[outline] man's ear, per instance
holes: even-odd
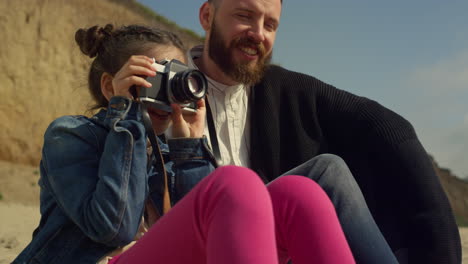
[[[211,29],[211,25],[214,14],[214,6],[208,2],[205,2],[200,8],[199,13],[199,17],[200,23],[203,28],[205,31],[209,31]]]
[[[107,100],[108,102],[114,96],[113,83],[112,85],[113,76],[106,72],[102,74],[101,79],[101,91],[104,96]]]

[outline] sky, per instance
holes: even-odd
[[[398,0],[391,1],[373,0],[284,0],[281,18],[273,53],[273,62],[291,70],[297,71],[311,75],[340,89],[372,99],[398,113],[412,123],[423,145],[441,167],[449,168],[456,176],[468,177],[468,0],[414,0],[410,1]],[[171,0],[165,1],[145,0],[138,1],[181,26],[192,30],[203,36],[204,32],[199,24],[198,11],[204,0]]]

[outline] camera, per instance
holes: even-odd
[[[183,111],[190,112],[196,112],[197,107],[196,102],[205,96],[207,88],[207,79],[201,71],[194,69],[189,69],[188,66],[177,60],[173,59],[172,61],[164,60],[160,62],[156,62],[152,65],[156,70],[156,76],[145,79],[152,84],[152,87],[139,89],[138,99],[149,106],[168,112],[172,112],[170,105],[172,103],[176,103],[180,105]]]

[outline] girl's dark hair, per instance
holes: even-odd
[[[154,44],[159,44],[163,46],[173,46],[181,50],[185,54],[185,48],[182,42],[177,35],[164,30],[137,25],[123,26],[119,28],[115,28],[111,23],[103,27],[95,26],[85,29],[79,29],[75,34],[75,40],[79,46],[82,53],[94,59],[91,65],[88,77],[88,83],[90,92],[97,104],[92,109],[107,107],[108,102],[101,92],[100,83],[102,74],[106,72],[114,76],[118,71],[132,55],[139,55],[155,47]]]

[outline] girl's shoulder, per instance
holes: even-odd
[[[92,118],[87,117],[83,115],[67,115],[58,118],[51,122],[46,131],[44,135],[46,139],[49,137],[54,137],[62,135],[72,135],[79,136],[84,138],[89,137],[95,138],[96,134],[98,134],[100,130],[104,129]]]
[[[49,131],[55,131],[70,130],[79,129],[80,127],[92,125],[93,123],[90,118],[87,117],[82,115],[65,115],[67,116],[62,116],[52,121],[49,125],[46,131],[46,133]]]
[[[103,148],[103,143],[108,133],[107,130],[102,127],[91,118],[80,115],[66,115],[58,118],[51,122],[44,134],[44,140],[42,150],[44,155],[48,156],[50,159],[63,155],[86,155],[82,153],[90,153],[95,151],[100,152]]]
[[[89,118],[83,115],[67,115],[59,117],[52,121],[49,127],[73,127],[81,125],[84,125],[91,122],[91,118]]]

